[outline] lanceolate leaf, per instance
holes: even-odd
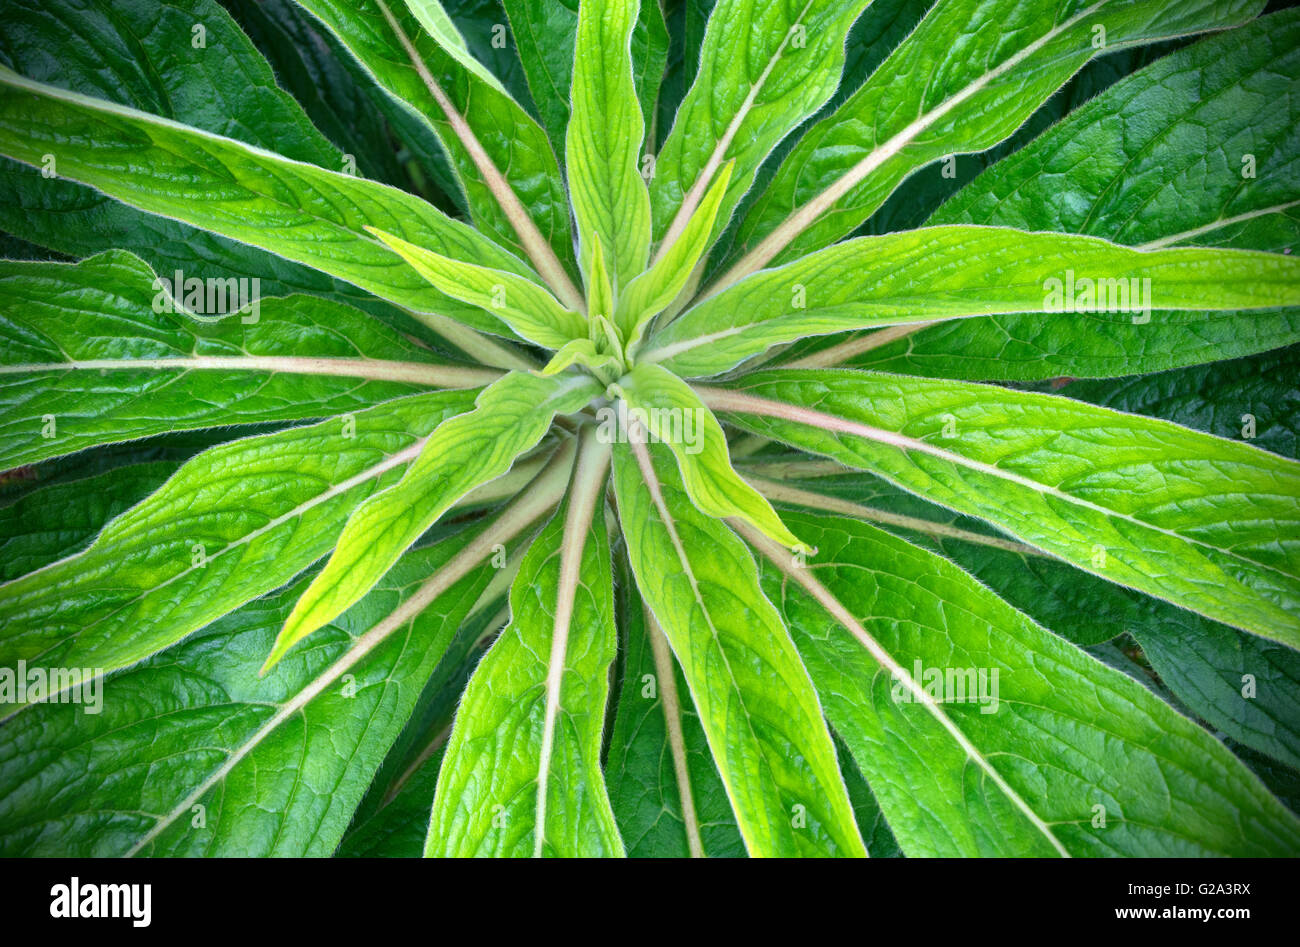
[[[423,446],[418,457],[399,482],[360,506],[350,517],[331,558],[295,608],[266,664],[272,667],[288,649],[358,600],[381,578],[404,551],[458,500],[475,488],[506,473],[518,456],[539,443],[556,415],[577,412],[601,391],[595,379],[573,375],[541,377],[513,372],[482,391],[473,410],[439,425]]]
[[[205,452],[186,464],[156,493],[110,523],[87,550],[0,586],[0,667],[13,668],[20,659],[30,667],[99,668],[110,671],[133,663],[287,581],[330,549],[355,505],[388,482],[418,455],[423,439],[441,420],[466,410],[473,402],[472,392],[443,392],[402,399],[353,415],[273,434],[234,441]]]
[[[1283,255],[1196,248],[1137,251],[1092,238],[977,227],[936,227],[843,242],[776,269],[759,272],[689,310],[652,340],[643,357],[686,376],[720,373],[772,346],[807,336],[872,326],[983,315],[996,312],[1034,313],[1034,320],[1074,323],[1078,313],[1097,309],[1128,313],[1131,322],[1146,324],[1155,310],[1264,308],[1300,304],[1300,260]],[[1300,339],[1299,331],[1283,337],[1287,342]]]
[[[542,122],[557,150],[563,148],[570,115],[569,92],[572,82],[579,14],[579,0],[503,0],[511,28]],[[631,38],[632,72],[639,104],[648,124],[654,113],[668,53],[669,40],[659,0],[642,0]]]
[[[207,426],[307,418],[351,412],[428,387],[481,385],[492,381],[495,373],[435,364],[427,352],[360,310],[308,296],[248,300],[249,288],[233,280],[216,285],[228,314],[202,315],[186,310],[186,304],[210,305],[213,296],[201,285],[176,289],[174,274],[159,278],[142,260],[128,253],[110,251],[75,265],[0,261],[0,470],[100,444]]]
[[[760,530],[787,546],[797,546],[800,542],[782,523],[767,501],[739,477],[731,466],[724,432],[710,411],[700,401],[685,382],[658,366],[641,363],[619,382],[619,389],[635,419],[636,428],[628,430],[627,437],[644,437],[644,430],[669,447],[677,461],[685,487],[692,501],[702,512],[717,517],[740,516],[754,523]]]
[[[586,327],[580,314],[567,309],[544,288],[528,279],[496,269],[446,257],[374,228],[368,228],[434,286],[449,296],[491,312],[523,338],[551,348],[559,348],[572,339],[582,336]]]
[[[532,544],[511,590],[511,623],[479,665],[459,707],[438,782],[425,853],[432,856],[517,856],[586,857],[623,855],[623,847],[606,794],[600,756],[610,665],[617,649],[610,553],[603,514],[609,447],[592,439],[579,454],[571,499]]]
[[[619,297],[616,323],[628,339],[629,349],[634,353],[643,332],[651,319],[669,306],[687,286],[708,248],[719,205],[730,182],[734,164],[729,161],[719,172],[683,231],[673,244],[662,246],[652,266],[636,277]]]
[[[737,164],[714,229],[720,231],[770,150],[824,103],[836,89],[844,60],[844,42],[850,26],[870,0],[719,0],[711,14],[699,58],[698,75],[678,110],[672,129],[655,162],[651,188],[655,239],[671,245],[721,166],[730,158]]]
[[[259,680],[256,670],[306,580],[236,611],[186,641],[102,682],[102,712],[92,715],[76,704],[41,704],[8,722],[0,754],[0,776],[6,785],[27,787],[0,806],[0,849],[8,856],[230,855],[325,856],[333,851],[374,773],[452,637],[492,573],[487,566],[449,583],[415,615],[392,622],[400,603],[410,602],[423,582],[465,546],[464,534],[406,556],[384,583],[318,637],[316,648]]]
[[[804,669],[775,610],[758,587],[756,567],[747,549],[722,523],[695,510],[665,459],[663,449],[652,445],[617,445],[614,454],[614,480],[620,519],[638,588],[668,639],[680,664],[750,855],[865,855],[816,697]]]
[[[572,260],[571,239],[564,186],[554,154],[541,128],[469,52],[465,43],[437,0],[412,0],[411,7],[419,17],[407,12],[403,0],[382,0],[404,36],[399,38],[376,0],[297,0],[329,29],[370,73],[381,88],[431,127],[450,156],[477,227],[496,241],[524,256],[523,244],[462,137],[413,64],[401,38],[410,42],[441,92],[521,200],[546,241],[562,260]],[[433,36],[421,26],[420,20],[440,28]]]
[[[1216,739],[1133,681],[1041,629],[951,564],[862,522],[800,515],[799,529],[814,537],[819,553],[804,569],[778,569],[764,562],[764,587],[780,604],[837,731],[846,740],[907,855],[1278,855],[1300,845],[1300,825]],[[841,612],[834,615],[813,590],[818,587]]]
[[[1244,23],[1259,13],[1264,4],[1258,0],[1214,0],[1190,5],[1179,0],[1073,0],[1060,4],[1028,4],[1015,0],[943,0],[932,7],[921,24],[850,99],[803,136],[741,227],[736,249],[749,252],[721,281],[732,282],[776,259],[780,262],[826,245],[854,230],[916,169],[952,154],[985,150],[1015,131],[1054,91],[1095,54],[1120,47]]]
[[[742,411],[735,419],[747,428],[879,475],[934,502],[986,520],[1022,540],[1090,572],[1259,635],[1294,646],[1300,643],[1300,566],[1294,550],[1277,539],[1293,530],[1300,513],[1300,465],[1243,444],[1215,438],[1161,421],[1122,414],[1060,398],[999,388],[858,372],[784,372],[758,373],[739,382],[744,394],[705,392],[704,401],[716,410]]]
[[[452,220],[418,198],[386,186],[289,160],[245,145],[120,106],[70,93],[0,70],[0,152],[38,168],[52,154],[58,176],[87,184],[142,210],[183,221],[267,250],[346,280],[381,297],[413,309],[452,315],[477,328],[508,335],[498,320],[476,308],[459,304],[433,289],[403,261],[362,228],[373,225],[437,252],[524,275],[530,271],[517,259],[463,223]]]
[[[113,101],[334,170],[345,168],[343,156],[314,129],[298,104],[277,88],[271,68],[215,0],[175,0],[163,6],[153,0],[13,0],[0,24],[0,64],[75,92]],[[180,268],[197,277],[261,277],[265,295],[309,292],[364,306],[369,298],[372,311],[389,308],[357,288],[296,263],[173,220],[145,214],[63,177],[44,179],[35,188],[29,167],[0,159],[0,227],[44,247],[80,258],[113,248],[132,251],[166,274]],[[204,26],[202,45],[195,47],[194,25]],[[90,42],[68,42],[73,37],[95,37]],[[50,57],[59,49],[57,66]]]
[[[976,223],[1090,234],[1129,245],[1205,244],[1277,251],[1300,248],[1300,186],[1295,129],[1300,122],[1300,100],[1293,81],[1300,64],[1300,11],[1288,10],[1181,50],[1118,83],[1023,149],[989,169],[937,212],[931,223]],[[1013,315],[931,327],[863,355],[852,363],[930,376],[1030,380],[1060,376],[1097,377],[1144,372],[1238,356],[1284,344],[1298,331],[1295,312],[1157,314],[1149,325],[1134,326],[1122,315],[1080,312],[1069,325]]]
[[[586,243],[601,241],[615,285],[624,287],[646,267],[651,236],[649,193],[638,166],[645,126],[634,88],[630,41],[637,15],[638,0],[583,0],[579,9],[571,98],[572,110],[566,133],[566,168],[572,205],[580,234]],[[592,247],[585,244],[581,252],[584,271],[591,272]]]

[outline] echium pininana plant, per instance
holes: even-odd
[[[441,3],[428,0],[7,0],[0,29],[0,228],[0,470],[0,854],[848,855],[1283,855],[1300,853],[1300,557],[1296,369],[1300,322],[1300,15],[1253,0],[610,0]]]

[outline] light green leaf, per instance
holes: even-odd
[[[503,0],[525,74],[543,124],[557,149],[563,149],[570,116],[570,100],[579,16],[579,0]],[[668,54],[669,36],[658,0],[643,0],[631,38],[632,71],[642,115],[653,116]]]
[[[182,221],[264,249],[338,277],[399,305],[454,317],[484,331],[509,334],[498,320],[478,309],[457,302],[437,291],[363,227],[374,225],[441,254],[529,276],[529,268],[469,226],[449,218],[421,200],[397,189],[280,157],[230,139],[200,131],[135,110],[64,91],[0,70],[0,152],[38,168],[52,154],[59,177],[90,185],[137,208]]]
[[[775,609],[759,589],[756,567],[749,552],[724,524],[695,510],[660,447],[653,445],[619,445],[614,452],[614,482],[620,521],[639,590],[671,644],[685,678],[751,856],[865,855],[821,710],[805,670]],[[644,451],[644,467],[638,463],[638,451]]]
[[[619,297],[616,322],[629,340],[629,346],[636,346],[651,319],[669,306],[686,287],[708,248],[718,209],[732,176],[735,161],[729,161],[720,171],[681,234],[670,246],[663,246],[650,268],[636,277]]]
[[[441,255],[373,227],[365,228],[380,239],[436,288],[454,298],[492,313],[522,337],[543,346],[558,349],[570,340],[584,336],[586,327],[580,314],[567,309],[546,289],[528,279],[504,271]]]
[[[1300,252],[1300,146],[1293,131],[1300,123],[1300,103],[1292,78],[1300,67],[1300,11],[1292,9],[1193,44],[1116,83],[1021,150],[991,167],[930,218],[936,224],[973,223],[1088,234],[1129,245],[1196,244]],[[1239,356],[1286,344],[1300,332],[1300,312],[1158,314],[1149,325],[1134,327],[1128,319],[1105,313],[1080,313],[1074,322],[1050,324],[1016,314],[924,328],[905,339],[873,349],[850,364],[929,376],[1025,380],[1126,375]]]
[[[655,162],[651,188],[655,240],[671,245],[687,222],[719,168],[729,159],[736,160],[735,172],[715,221],[713,237],[722,229],[741,196],[748,190],[762,161],[775,145],[817,110],[835,92],[843,68],[845,41],[850,27],[871,0],[721,0],[714,7],[705,32],[696,78],[677,112],[673,126]]]
[[[491,568],[465,569],[431,589],[425,579],[451,563],[467,542],[462,534],[407,555],[378,588],[319,635],[315,650],[284,662],[274,674],[259,680],[257,668],[306,580],[249,604],[166,651],[103,680],[99,714],[72,703],[41,704],[6,722],[0,748],[0,778],[11,790],[0,813],[0,850],[7,856],[328,856],[333,852],[383,758],[462,621],[491,577]]]
[[[768,502],[736,473],[730,462],[725,434],[716,419],[685,382],[658,366],[641,363],[613,387],[628,404],[628,412],[640,429],[627,431],[627,437],[644,437],[645,430],[657,441],[668,446],[676,459],[687,491],[697,508],[708,515],[720,518],[739,516],[751,522],[766,534],[787,546],[800,546],[799,541],[783,524]]]
[[[645,269],[651,239],[649,194],[638,164],[644,132],[644,124],[633,81],[630,41],[637,15],[638,0],[583,0],[579,9],[571,96],[572,112],[566,131],[566,167],[573,212],[584,243],[581,252],[583,270],[590,273],[593,243],[601,242],[608,255],[609,268],[617,286],[624,286]]]
[[[590,439],[580,453],[570,500],[531,545],[510,591],[512,621],[480,663],[461,701],[437,785],[425,854],[438,857],[495,856],[600,857],[624,854],[606,792],[600,758],[610,667],[617,649],[610,553],[603,513],[610,447]]]
[[[574,339],[562,347],[540,372],[545,376],[555,375],[575,365],[580,365],[588,369],[599,378],[608,378],[612,381],[622,374],[622,364],[618,358],[612,355],[602,354],[596,343],[589,339]]]
[[[596,380],[575,375],[544,377],[512,372],[480,393],[473,410],[440,424],[424,443],[418,457],[399,482],[359,506],[349,519],[327,564],[297,604],[266,662],[269,669],[296,643],[337,616],[367,592],[417,538],[432,526],[453,504],[475,488],[506,473],[519,455],[540,443],[555,416],[577,412],[602,391]]]
[[[473,402],[473,392],[441,392],[401,399],[343,418],[232,442],[206,451],[182,467],[160,490],[111,522],[85,551],[0,586],[0,667],[12,668],[22,659],[32,668],[66,667],[114,669],[123,667],[175,642],[235,608],[283,584],[330,549],[353,508],[366,497],[396,479],[398,471],[415,459],[427,434],[445,418],[464,412]]]
[[[1163,421],[1127,415],[1057,397],[987,386],[860,372],[779,371],[752,375],[736,383],[743,393],[700,392],[714,410],[743,413],[732,417],[743,427],[880,476],[953,510],[982,518],[1019,539],[1109,581],[1128,586],[1231,625],[1296,647],[1300,640],[1300,548],[1291,539],[1300,524],[1300,465],[1238,442],[1219,439]]]
[[[746,255],[718,281],[724,286],[767,265],[769,261],[785,262],[831,243],[855,229],[915,170],[951,155],[986,150],[1011,134],[1090,58],[1105,51],[1246,23],[1263,9],[1262,0],[1211,0],[1190,4],[1180,0],[1071,0],[1057,4],[1027,4],[1017,0],[941,0],[853,97],[803,135],[740,227],[735,250]]]
[[[494,380],[494,372],[435,364],[427,351],[365,313],[334,302],[306,296],[252,300],[252,305],[240,311],[238,286],[219,285],[222,301],[229,290],[230,315],[203,315],[186,310],[186,304],[212,305],[201,288],[173,296],[173,275],[160,278],[137,256],[112,250],[77,264],[0,261],[0,470],[101,444],[208,426],[322,417],[354,411],[429,387],[482,385]]]
[[[542,129],[469,52],[463,38],[437,0],[386,0],[387,9],[459,119],[463,120],[488,160],[503,176],[554,253],[571,268],[573,260],[567,201],[557,161]],[[297,0],[335,36],[394,101],[433,131],[450,157],[459,185],[463,188],[475,225],[497,243],[525,257],[525,246],[456,126],[420,75],[377,0]]]
[[[799,514],[799,530],[814,538],[820,553],[807,569],[764,567],[764,588],[779,602],[838,733],[846,740],[906,853],[915,856],[1072,854],[1145,856],[1284,855],[1300,846],[1300,824],[1220,742],[1140,685],[1045,631],[947,561],[861,522]],[[843,612],[834,617],[815,587]]]
[[[663,362],[670,370],[688,376],[716,374],[774,346],[812,335],[876,326],[958,318],[1008,312],[1035,313],[1035,320],[1077,323],[1081,314],[1096,310],[1126,313],[1136,327],[1151,322],[1153,310],[1230,310],[1300,305],[1300,260],[1280,254],[1193,248],[1137,251],[1091,237],[1027,233],[1011,229],[955,226],[929,228],[847,241],[772,270],[759,272],[689,310],[654,338],[642,359]]]

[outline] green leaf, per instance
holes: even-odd
[[[227,138],[209,134],[130,109],[61,90],[0,70],[0,152],[38,168],[52,154],[58,176],[85,183],[143,210],[177,219],[301,262],[411,309],[447,314],[485,331],[509,334],[498,320],[474,307],[465,306],[432,289],[415,271],[362,228],[374,225],[439,253],[528,276],[528,268],[469,226],[449,218],[416,197],[386,186],[285,159]]]
[[[620,557],[617,587],[624,663],[606,766],[606,779],[612,807],[629,857],[744,857],[745,847],[685,681],[660,628],[648,627],[643,604],[625,560]]]
[[[747,549],[722,523],[697,511],[674,476],[662,449],[653,445],[615,445],[614,482],[620,521],[639,590],[674,649],[751,856],[865,855],[819,705],[806,672],[775,609],[759,589],[756,567]],[[645,451],[642,467],[635,452]]]
[[[0,508],[0,582],[8,581],[52,563],[85,548],[108,522],[151,494],[176,470],[177,464],[168,460],[127,465],[95,475],[49,485]]]
[[[745,394],[703,393],[713,410],[745,412],[734,419],[743,427],[877,475],[954,510],[982,518],[1019,539],[1094,574],[1262,636],[1294,646],[1300,643],[1300,559],[1286,538],[1300,517],[1300,465],[1254,448],[1151,419],[1119,413],[1058,397],[985,386],[858,372],[781,372],[759,373],[738,383]]]
[[[437,0],[387,0],[387,10],[403,33],[401,38],[394,31],[377,0],[297,0],[334,34],[396,104],[419,117],[436,135],[449,156],[477,227],[499,244],[523,256],[524,246],[511,222],[454,122],[463,120],[488,159],[505,178],[552,250],[571,267],[572,251],[567,202],[558,164],[541,128],[471,54],[461,36]],[[453,120],[422,79],[401,40],[407,38],[457,117]]]
[[[780,569],[764,564],[764,588],[779,602],[837,731],[853,752],[905,852],[910,855],[1119,855],[1138,856],[1283,855],[1300,845],[1300,825],[1219,741],[1138,684],[1040,628],[950,563],[861,522],[806,514],[796,519],[820,550],[812,569]],[[814,598],[817,585],[844,614],[832,617],[825,598]]]
[[[570,100],[579,16],[579,0],[504,0],[504,4],[527,78],[543,124],[557,149],[564,147],[570,116]],[[631,36],[631,53],[633,77],[642,115],[654,116],[659,85],[667,59],[669,38],[658,0],[642,0],[638,17]]]
[[[751,0],[720,0],[712,11],[704,37],[697,76],[677,112],[673,127],[656,159],[651,187],[655,239],[671,246],[720,167],[728,160],[736,161],[735,172],[714,225],[720,232],[740,198],[750,187],[760,164],[773,147],[819,108],[836,89],[844,62],[845,40],[850,27],[871,0],[784,0],[778,4]]]
[[[487,566],[447,583],[412,615],[397,612],[428,593],[421,583],[458,553],[466,541],[461,535],[407,555],[378,588],[318,636],[314,650],[284,662],[274,674],[259,680],[256,670],[305,581],[251,603],[177,645],[103,681],[99,714],[72,703],[41,704],[6,722],[0,748],[0,781],[11,789],[0,812],[0,849],[5,855],[101,857],[140,853],[161,856],[327,856],[333,851],[374,774],[459,625],[491,576]]]
[[[1078,324],[1076,314],[1099,310],[1126,313],[1135,326],[1152,320],[1152,310],[1261,308],[1300,305],[1300,260],[1279,254],[1194,248],[1136,251],[1091,237],[1028,233],[1002,228],[956,226],[931,228],[846,241],[776,269],[761,271],[692,308],[655,337],[641,359],[662,362],[672,371],[689,376],[717,374],[776,345],[804,337],[866,327],[968,317],[1000,312],[1035,313],[1034,321]],[[1285,340],[1300,340],[1300,331]]]
[[[1126,633],[1138,642],[1166,685],[1188,708],[1234,739],[1279,759],[1300,763],[1300,703],[1294,683],[1300,672],[1300,656],[1296,652],[1095,577],[1030,548],[987,533],[987,527],[902,493],[877,479],[857,472],[795,484],[755,478],[751,482],[772,501],[871,522],[954,563],[1037,623],[1079,645],[1088,647]]]
[[[636,277],[619,297],[616,318],[617,325],[629,339],[629,348],[637,345],[645,328],[652,318],[667,308],[687,286],[708,248],[719,205],[731,179],[734,163],[729,161],[720,171],[681,234],[670,246],[663,246],[650,268]]]
[[[441,255],[373,227],[366,229],[379,238],[431,284],[449,296],[492,313],[522,337],[543,346],[558,349],[571,340],[585,335],[586,327],[581,315],[565,308],[549,291],[528,279],[497,269]]]
[[[651,239],[649,194],[638,164],[645,128],[633,80],[630,41],[637,15],[638,0],[583,0],[579,10],[571,98],[573,111],[566,130],[566,167],[573,212],[584,243],[581,252],[583,270],[590,273],[594,242],[602,243],[616,286],[625,286],[645,269]]]
[[[1288,10],[1192,45],[1121,81],[1018,152],[988,170],[939,210],[932,223],[975,223],[1090,234],[1126,245],[1189,243],[1279,251],[1300,249],[1300,185],[1294,129],[1300,122],[1300,102],[1291,82],[1300,56],[1300,11]],[[854,364],[929,376],[1030,380],[1062,376],[1095,377],[1147,372],[1248,354],[1287,343],[1300,328],[1295,311],[1160,316],[1142,328],[1107,313],[1078,314],[1078,324],[1048,324],[1022,316],[1002,316],[928,328],[855,359]]]
[[[475,488],[506,473],[519,455],[536,446],[547,432],[555,416],[577,412],[601,391],[594,379],[572,375],[545,377],[513,372],[480,393],[473,410],[440,424],[425,442],[419,454],[400,481],[359,506],[348,521],[327,564],[297,604],[266,663],[269,669],[294,645],[356,602],[383,576],[402,553],[460,499]]]
[[[425,855],[442,857],[499,856],[600,857],[624,854],[606,792],[599,760],[611,666],[617,648],[610,551],[602,512],[610,448],[592,439],[580,453],[570,500],[531,545],[510,591],[511,623],[478,666],[461,702],[438,781]]]
[[[1190,5],[1179,0],[1071,0],[1062,4],[1026,4],[1017,0],[941,0],[855,94],[831,115],[809,130],[785,161],[740,228],[735,252],[748,252],[720,281],[725,285],[776,260],[785,262],[831,243],[857,228],[913,171],[956,153],[986,150],[1010,135],[1054,92],[1094,55],[1126,46],[1245,23],[1265,6],[1260,0],[1210,0]]]
[[[213,303],[212,287],[193,286],[173,296],[174,274],[159,278],[142,260],[124,252],[107,252],[75,265],[0,261],[0,431],[0,469],[107,443],[202,427],[312,418],[355,411],[428,387],[481,385],[492,381],[495,373],[435,364],[425,350],[357,309],[313,297],[258,299],[256,286],[217,283],[218,301],[230,314],[197,314],[185,308],[197,302],[200,310]],[[252,295],[252,305],[240,310],[241,293]]]
[[[737,475],[730,462],[725,434],[718,422],[685,382],[658,366],[641,363],[613,387],[628,404],[628,412],[641,430],[627,430],[627,437],[644,437],[645,430],[657,441],[668,446],[675,457],[689,496],[700,511],[718,518],[738,516],[751,522],[766,534],[787,546],[799,546],[799,541],[784,525],[765,499]]]
[[[231,442],[206,451],[185,465],[154,494],[111,522],[86,550],[0,586],[0,667],[13,668],[20,659],[31,668],[85,667],[111,670],[128,665],[177,641],[233,609],[281,585],[330,549],[355,505],[388,482],[417,456],[426,436],[444,418],[459,414],[472,404],[473,392],[442,392],[401,399],[344,418]]]
[[[343,169],[343,156],[314,129],[299,105],[277,87],[271,68],[215,0],[173,0],[165,5],[149,0],[13,0],[0,23],[0,62],[20,73],[48,80],[72,91],[114,101],[326,168]],[[265,251],[198,230],[176,220],[148,215],[67,179],[40,179],[36,187],[30,168],[0,158],[0,229],[77,258],[112,249],[128,249],[148,261],[158,272],[171,273],[178,268],[207,277],[260,277],[266,296],[308,291],[376,311],[391,308],[350,285]],[[204,26],[204,44],[196,49],[192,29],[198,22]],[[71,37],[94,37],[93,42],[68,42]],[[58,50],[56,68],[50,50]]]

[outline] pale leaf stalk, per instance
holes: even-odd
[[[990,547],[1026,556],[1047,557],[1046,553],[1029,545],[995,536],[980,534],[931,520],[893,513],[810,491],[751,474],[746,478],[756,489],[770,500],[889,525],[903,529]]]
[[[375,0],[427,89],[444,112],[451,127],[460,140],[518,236],[522,245],[538,272],[556,295],[567,307],[576,311],[585,311],[585,303],[581,293],[572,282],[555,253],[540,232],[504,176],[496,167],[468,124],[427,68],[415,47],[383,0]]]
[[[362,358],[342,358],[279,356],[193,356],[172,358],[112,359],[78,360],[63,362],[0,365],[0,375],[63,371],[173,370],[190,371],[242,371],[350,377],[379,381],[401,382],[451,389],[480,387],[488,385],[500,378],[504,372],[491,369]]]
[[[546,683],[546,698],[541,745],[539,753],[534,841],[534,857],[541,857],[544,851],[548,787],[555,729],[558,715],[576,592],[579,584],[582,558],[597,502],[603,495],[612,447],[597,436],[591,427],[582,435],[564,527],[556,602]]]

